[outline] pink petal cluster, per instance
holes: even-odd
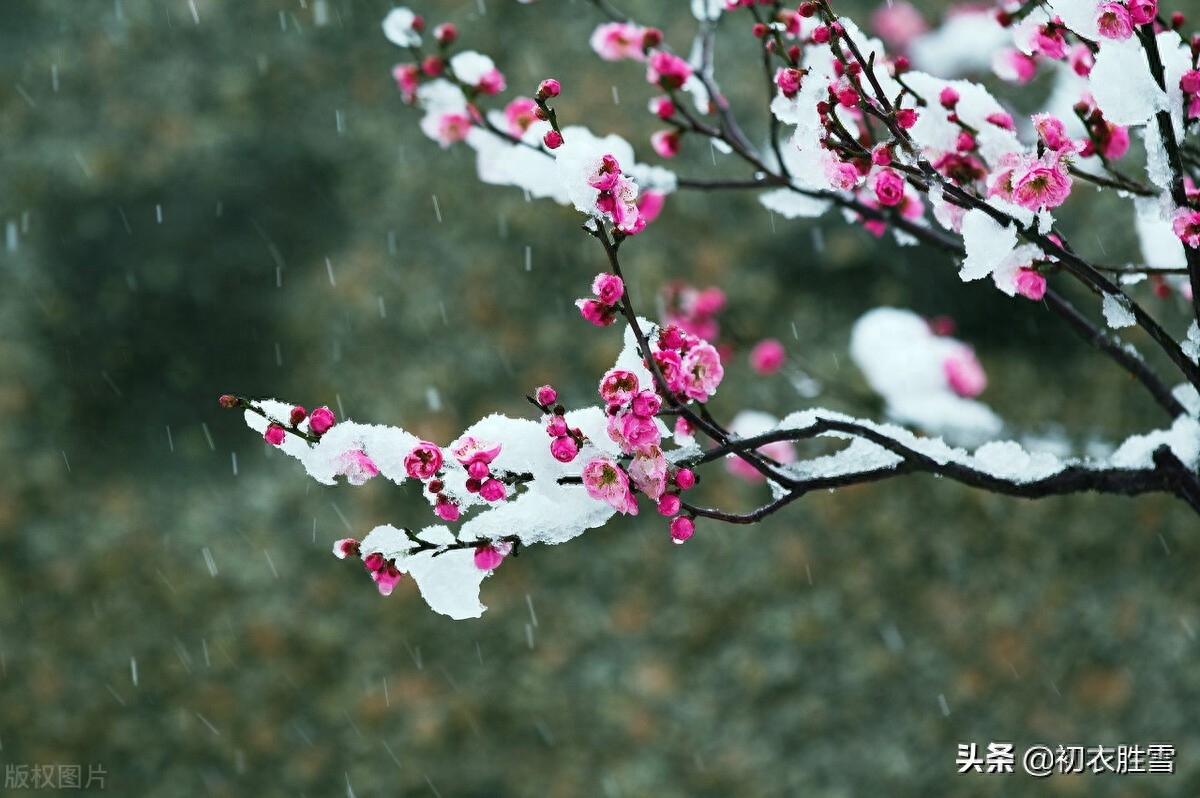
[[[886,206],[896,206],[902,201],[905,191],[905,182],[901,176],[889,167],[877,171],[872,181],[872,187],[879,204]]]
[[[628,468],[628,475],[635,488],[657,502],[662,498],[668,484],[668,464],[660,448],[655,444],[647,447],[634,456]]]
[[[676,327],[681,334],[689,334],[706,340],[715,342],[719,336],[720,327],[716,316],[725,308],[726,300],[724,292],[715,286],[699,289],[683,281],[673,281],[663,287],[660,294],[664,304],[666,325]],[[663,346],[668,349],[679,349],[684,338],[680,337],[678,346]]]
[[[995,74],[1003,80],[1023,84],[1028,83],[1035,76],[1037,68],[1034,58],[1014,49],[1004,49],[996,53],[993,59],[992,67]]]
[[[1009,153],[1001,158],[996,169],[989,178],[988,197],[997,196],[1033,211],[1060,206],[1070,193],[1072,182],[1061,152],[1049,151],[1039,158],[1032,154]]]
[[[603,59],[609,61],[617,61],[625,59],[644,60],[643,44],[646,29],[639,25],[631,23],[614,22],[599,25],[593,32],[589,41],[591,48]]]
[[[366,568],[370,573],[372,579],[376,584],[381,595],[386,596],[391,594],[395,586],[401,579],[402,575],[395,565],[394,561],[385,559],[382,554],[376,552],[366,556],[363,561]]]
[[[638,511],[636,500],[630,488],[628,477],[618,464],[606,458],[598,458],[587,463],[582,472],[582,480],[586,491],[590,497],[607,503],[623,514],[636,515]]]
[[[537,104],[532,98],[524,97],[518,97],[509,102],[505,107],[504,114],[508,133],[517,138],[522,137],[532,125],[538,121],[537,110]]]
[[[1047,288],[1047,282],[1045,276],[1031,268],[1023,267],[1017,272],[1015,289],[1018,294],[1034,301],[1040,301],[1045,295]]]
[[[433,478],[443,464],[443,456],[441,450],[436,444],[426,441],[421,441],[405,456],[404,465],[407,474],[412,478],[424,481]]]
[[[323,406],[315,410],[310,414],[309,419],[310,430],[313,434],[322,435],[326,433],[335,423],[335,417],[331,410],[327,407]]]
[[[1107,38],[1117,40],[1124,40],[1130,38],[1133,34],[1133,22],[1128,9],[1122,2],[1107,2],[1098,5],[1096,22],[1101,35]]]
[[[1180,208],[1173,217],[1173,231],[1186,246],[1193,248],[1200,248],[1200,212],[1189,208]]]

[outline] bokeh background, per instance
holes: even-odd
[[[484,618],[457,623],[432,613],[408,583],[383,600],[360,569],[329,555],[331,541],[385,523],[421,525],[430,511],[392,485],[320,487],[215,403],[223,391],[333,407],[342,418],[396,424],[443,443],[486,412],[529,413],[523,393],[552,381],[571,406],[594,401],[595,382],[619,349],[619,331],[593,331],[571,307],[605,263],[574,212],[475,182],[471,156],[424,140],[388,73],[402,55],[380,35],[387,0],[8,0],[0,5],[0,419],[0,765],[103,767],[105,793],[133,796],[911,796],[950,795],[1179,796],[1200,794],[1198,523],[1172,499],[1078,496],[1027,504],[920,477],[811,497],[752,529],[702,524],[693,541],[676,548],[652,511],[506,563],[483,586]],[[781,414],[810,405],[785,379],[754,380],[744,357],[754,339],[772,335],[830,388],[817,402],[862,413],[873,410],[845,353],[852,319],[879,303],[953,316],[992,376],[985,398],[1020,431],[1061,438],[1078,449],[1165,422],[1126,378],[1039,307],[948,278],[956,267],[939,253],[897,248],[831,216],[817,227],[774,219],[748,195],[677,194],[651,228],[624,249],[634,300],[651,313],[657,287],[674,278],[727,291],[723,338],[736,349],[713,411],[727,419],[743,406]],[[586,2],[443,1],[419,4],[429,21],[458,23],[464,45],[493,54],[516,95],[552,74],[565,84],[559,116],[627,135],[649,159],[648,88],[636,64],[603,65],[582,43],[599,18]],[[1175,776],[957,776],[957,743],[1172,744],[1179,751]],[[1114,259],[1135,257],[1124,217],[1100,198],[1075,204],[1078,247]],[[752,135],[762,136],[760,76],[745,70],[749,32],[731,30],[718,58]],[[681,0],[639,0],[637,13],[686,51],[692,24]],[[711,474],[701,494],[710,503],[749,509],[767,490]],[[743,174],[691,140],[676,166],[681,174]],[[1040,80],[1014,99],[1026,113],[1049,88]],[[1174,330],[1185,318],[1169,301],[1160,307]]]

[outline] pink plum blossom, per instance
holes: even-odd
[[[499,566],[503,560],[512,550],[513,544],[508,541],[497,541],[492,543],[478,546],[475,550],[474,557],[474,564],[479,570],[488,571],[493,570]]]
[[[593,299],[578,299],[576,304],[583,318],[597,326],[607,326],[613,323],[615,319],[615,312],[613,307]]]
[[[997,52],[994,57],[992,65],[994,73],[1003,80],[1014,82],[1020,84],[1028,83],[1035,76],[1037,67],[1033,58],[1015,49],[1005,49]]]
[[[662,50],[653,52],[649,60],[646,78],[649,83],[660,86],[667,90],[679,90],[693,74],[692,68],[685,60]]]
[[[654,221],[661,212],[664,205],[665,197],[665,193],[654,191],[644,191],[639,194],[637,201],[637,209],[640,218],[647,224]]]
[[[489,502],[495,502],[503,500],[507,494],[506,486],[499,480],[493,478],[485,480],[480,487],[479,493],[480,497]]]
[[[419,69],[417,65],[412,63],[394,65],[392,73],[402,94],[404,102],[410,104],[416,100],[416,92],[419,85]]]
[[[643,45],[645,30],[642,26],[630,23],[613,22],[599,25],[594,31],[589,41],[591,48],[603,59],[609,61],[617,61],[625,59],[644,60]]]
[[[452,443],[450,449],[452,454],[462,465],[467,466],[475,462],[490,464],[501,451],[502,443],[485,443],[477,441],[472,436],[464,436]]]
[[[651,499],[657,502],[662,497],[668,483],[668,464],[659,446],[650,446],[635,456],[628,467],[628,475],[634,486]]]
[[[1021,268],[1018,272],[1016,278],[1016,292],[1022,296],[1034,301],[1040,301],[1044,296],[1047,289],[1046,277],[1037,271],[1029,268]]]
[[[620,407],[630,402],[639,390],[638,377],[633,373],[626,370],[613,369],[606,373],[599,385],[599,394],[610,407]]]
[[[344,559],[350,556],[359,556],[360,550],[358,541],[352,538],[341,539],[335,542],[332,550],[334,555],[339,559]]]
[[[526,132],[538,119],[536,114],[537,104],[533,99],[526,97],[518,97],[509,102],[505,107],[504,112],[508,133],[517,138],[522,137]]]
[[[672,520],[670,524],[670,534],[674,543],[678,545],[683,543],[692,537],[695,530],[695,525],[691,518],[684,516],[679,516]]]
[[[1124,4],[1116,2],[1108,2],[1098,5],[1096,22],[1101,35],[1107,38],[1117,40],[1124,40],[1130,38],[1133,34],[1133,24],[1130,13]]]
[[[1143,25],[1153,22],[1157,13],[1157,0],[1126,0],[1126,5],[1129,11],[1131,22],[1136,25]]]
[[[669,389],[673,393],[677,393],[683,390],[685,382],[681,357],[678,352],[671,350],[654,352],[653,358]]]
[[[689,350],[683,357],[681,367],[685,378],[684,393],[690,398],[702,402],[715,393],[724,373],[717,350],[709,343],[700,343]]]
[[[556,438],[551,442],[550,449],[551,454],[557,461],[565,463],[572,462],[578,453],[579,449],[578,445],[572,437],[564,435]]]
[[[421,441],[405,456],[404,463],[406,472],[410,477],[420,480],[427,480],[433,477],[443,464],[443,454],[437,445],[427,441]]]
[[[1180,240],[1187,246],[1193,248],[1200,248],[1200,212],[1189,208],[1180,208],[1173,217],[1173,230]]]
[[[1032,118],[1037,133],[1048,149],[1056,151],[1071,146],[1072,142],[1065,130],[1063,122],[1055,116],[1048,114],[1034,114]]]
[[[682,490],[687,490],[694,486],[696,482],[696,478],[694,473],[691,469],[681,468],[674,474],[674,483]]]
[[[592,289],[601,303],[611,306],[616,304],[624,294],[624,285],[622,280],[619,276],[609,273],[602,273],[597,275],[592,284]]]
[[[356,449],[343,453],[338,459],[338,466],[336,473],[347,477],[347,481],[352,485],[358,486],[363,484],[380,473],[378,467],[364,451]]]
[[[679,153],[681,145],[682,137],[680,131],[676,129],[659,130],[652,134],[650,139],[652,148],[660,157],[667,158],[673,158]]]
[[[903,197],[905,184],[903,178],[893,170],[889,168],[885,168],[877,172],[872,181],[872,187],[880,204],[887,206],[894,206],[899,204]]]
[[[753,348],[750,354],[750,361],[752,369],[757,373],[764,376],[772,374],[779,370],[783,365],[786,359],[786,352],[781,342],[776,339],[764,339]]]
[[[263,436],[267,443],[278,446],[282,444],[286,437],[286,433],[284,428],[278,424],[270,424],[267,428]]]
[[[986,374],[971,348],[963,345],[952,352],[943,363],[943,371],[949,387],[960,397],[971,398],[978,396],[983,391],[987,384]]]
[[[557,400],[557,393],[553,387],[549,385],[544,385],[537,388],[535,396],[536,400],[540,405],[547,406],[553,405]]]
[[[667,96],[658,96],[651,99],[648,106],[650,112],[659,118],[665,120],[672,118],[676,111],[676,107],[673,101]]]
[[[582,480],[586,491],[590,497],[607,503],[623,514],[636,515],[638,511],[636,501],[630,489],[628,477],[618,464],[606,458],[598,458],[587,463],[582,472]]]
[[[324,435],[335,423],[335,416],[329,408],[323,406],[313,411],[309,416],[310,430],[317,435]]]
[[[660,498],[657,506],[660,514],[667,517],[672,517],[679,513],[682,503],[681,499],[677,494],[671,493],[665,493]]]
[[[460,512],[458,504],[451,499],[443,495],[439,495],[435,505],[435,512],[442,520],[450,522],[455,521],[459,518]]]
[[[394,564],[387,564],[382,568],[371,573],[372,579],[376,582],[379,593],[384,596],[389,596],[402,578],[401,572],[396,568]]]
[[[1070,193],[1072,181],[1065,165],[1056,153],[1046,153],[1043,157],[1027,164],[1025,168],[1013,174],[1012,183],[1012,196],[1016,203],[1030,210],[1039,210],[1043,208],[1053,208],[1062,204]]]
[[[641,390],[633,399],[631,407],[631,411],[639,417],[648,418],[655,416],[661,408],[662,400],[654,390]]]

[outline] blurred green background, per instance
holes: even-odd
[[[920,477],[811,497],[756,528],[701,526],[687,546],[670,546],[665,523],[648,509],[560,548],[530,549],[483,584],[484,618],[457,623],[430,612],[409,582],[383,600],[360,569],[329,556],[331,541],[385,523],[419,526],[430,510],[381,480],[360,488],[318,486],[215,403],[223,391],[329,406],[359,421],[396,424],[444,444],[488,411],[529,414],[523,393],[552,381],[570,406],[588,403],[620,345],[618,330],[592,331],[571,307],[605,261],[575,212],[475,182],[473,158],[423,139],[388,72],[404,56],[380,35],[386,0],[6,1],[0,5],[0,225],[0,448],[0,766],[72,764],[105,768],[105,793],[134,796],[707,796],[996,795],[1179,796],[1200,794],[1200,669],[1197,519],[1169,498],[1072,497],[1025,504]],[[737,347],[713,411],[725,419],[746,405],[779,414],[808,405],[784,379],[752,380],[744,354],[758,337],[780,337],[797,361],[852,391],[864,388],[845,353],[852,319],[881,302],[955,316],[993,378],[985,398],[1020,430],[1108,440],[1165,423],[1126,378],[1038,307],[947,278],[956,266],[934,252],[898,249],[830,216],[819,229],[771,218],[749,195],[677,194],[659,220],[623,250],[634,300],[650,313],[658,285],[679,277],[729,293],[724,336]],[[636,64],[602,65],[582,44],[599,19],[586,2],[446,2],[422,4],[429,22],[457,22],[464,46],[493,54],[515,96],[550,74],[564,81],[560,118],[626,134],[648,161],[647,87]],[[1179,750],[1176,776],[957,776],[957,743],[1172,744]],[[1070,223],[1088,231],[1077,247],[1133,258],[1128,231],[1102,201],[1080,202]],[[739,109],[762,95],[760,75],[742,70],[749,34],[733,30],[718,56]],[[636,10],[684,52],[693,26],[681,0],[657,0]],[[749,509],[767,493],[712,474],[701,493],[708,503]],[[711,174],[713,154],[690,140],[676,167],[685,175]]]

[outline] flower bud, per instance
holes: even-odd
[[[557,130],[547,131],[543,139],[545,145],[548,149],[555,150],[563,144],[563,136]]]
[[[681,544],[687,540],[693,535],[695,530],[694,523],[691,519],[685,516],[681,516],[673,519],[670,525],[670,532],[672,539],[675,544]]]
[[[536,92],[535,98],[542,101],[559,96],[561,89],[561,85],[558,80],[551,78],[547,78],[540,83]]]

